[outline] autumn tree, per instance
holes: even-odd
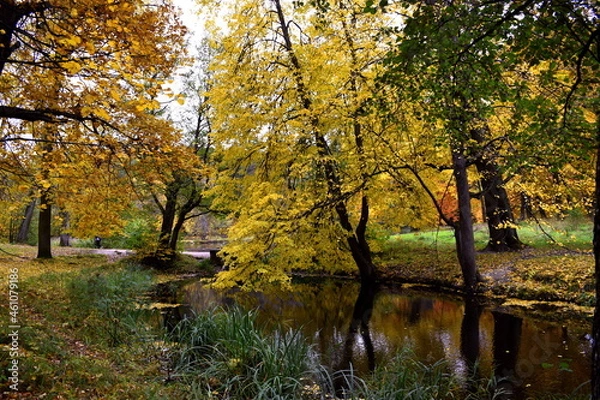
[[[370,128],[378,125],[366,106],[374,88],[374,71],[383,51],[372,39],[386,19],[362,13],[362,5],[347,1],[336,2],[326,19],[312,11],[311,7],[298,4],[292,8],[278,1],[264,2],[249,1],[236,4],[231,21],[245,20],[245,24],[231,23],[228,32],[217,41],[218,53],[212,67],[214,77],[208,97],[214,110],[212,121],[215,141],[218,145],[216,157],[222,161],[215,189],[217,205],[232,211],[235,223],[229,233],[229,242],[223,252],[230,269],[219,274],[219,283],[239,281],[249,287],[257,280],[286,282],[291,268],[330,270],[356,266],[363,281],[375,280],[376,272],[367,237],[373,195],[385,196],[372,181],[380,172],[375,158]]]
[[[592,391],[592,399],[600,399],[600,180],[600,100],[598,83],[600,58],[600,28],[597,22],[600,18],[600,8],[597,2],[589,1],[574,2],[565,0],[553,2],[549,5],[544,2],[530,1],[522,14],[513,21],[515,34],[514,45],[522,58],[528,65],[540,68],[543,72],[542,87],[550,89],[533,98],[537,107],[532,107],[530,113],[537,126],[547,126],[552,136],[551,143],[561,150],[559,154],[565,154],[586,160],[595,159],[594,229],[593,249],[595,258],[596,300],[593,324],[593,343],[591,381]],[[552,93],[554,102],[560,107],[542,107],[546,104],[548,93]],[[550,124],[546,123],[545,119],[550,119]]]
[[[0,137],[1,142],[32,141],[46,147],[42,154],[48,154],[67,145],[74,151],[83,149],[99,158],[116,160],[129,158],[129,151],[153,153],[169,143],[166,139],[171,128],[167,124],[157,123],[150,112],[159,106],[155,99],[164,80],[181,60],[183,53],[183,27],[177,20],[172,6],[167,3],[147,4],[139,1],[105,2],[90,1],[78,2],[67,1],[49,2],[2,0],[0,6],[0,118],[10,120],[11,125],[23,129],[4,129]],[[43,173],[40,209],[46,222],[50,212],[50,187]],[[44,244],[39,256],[50,257],[49,248]],[[52,170],[56,165],[41,165],[42,172]],[[49,230],[45,222],[45,233]]]
[[[472,73],[462,78],[472,86],[469,91],[458,93],[457,99],[473,99],[464,106],[472,106],[482,99],[494,100],[485,94],[505,94],[497,99],[513,106],[515,126],[520,128],[511,132],[510,138],[518,145],[543,151],[547,149],[547,156],[536,159],[551,172],[569,165],[568,159],[591,159],[593,152],[596,159],[596,180],[594,234],[595,275],[597,299],[593,324],[592,399],[600,398],[600,264],[600,143],[598,126],[598,64],[600,60],[600,29],[598,23],[600,12],[596,1],[544,1],[502,2],[471,1],[448,3],[438,2],[412,3],[420,10],[438,10],[433,13],[420,14],[425,22],[442,15],[436,30],[414,31],[426,42],[438,32],[454,25],[463,30],[463,35],[448,34],[445,41],[446,49],[456,49],[453,53],[458,61],[470,60],[466,72]],[[497,83],[505,82],[501,78],[509,78],[508,91],[481,91],[482,88],[494,88]],[[484,77],[488,80],[497,67],[504,71],[492,85],[477,80]],[[476,115],[485,118],[486,102]],[[450,72],[461,70],[456,62]],[[533,70],[537,79],[529,79]],[[542,146],[532,146],[538,142]],[[486,67],[480,70],[477,65]]]

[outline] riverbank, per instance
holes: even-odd
[[[519,234],[526,247],[519,251],[500,253],[478,251],[476,256],[480,274],[483,279],[479,286],[480,294],[499,305],[515,310],[543,313],[544,318],[560,319],[567,317],[590,322],[592,317],[595,299],[594,288],[594,262],[591,238],[591,223],[585,220],[557,221],[552,225],[522,224]],[[394,236],[387,241],[377,254],[376,262],[381,269],[381,281],[426,285],[435,290],[461,290],[462,278],[455,251],[452,231],[447,228],[431,232],[415,232]],[[487,237],[486,228],[480,225],[476,229],[476,248],[485,249]]]
[[[184,260],[172,274],[152,274],[136,265],[132,260],[122,259],[117,263],[108,263],[106,255],[89,254],[89,249],[56,248],[52,260],[36,260],[34,247],[2,245],[6,253],[0,254],[0,263],[6,276],[15,274],[17,314],[11,314],[10,304],[0,303],[0,325],[3,329],[0,341],[1,392],[6,399],[36,399],[43,398],[66,399],[158,399],[179,398],[190,389],[173,376],[168,357],[171,346],[161,333],[139,319],[139,311],[147,309],[150,299],[145,296],[158,283],[200,273],[196,259]],[[504,306],[524,301],[518,298],[507,298],[512,289],[516,295],[550,292],[552,288],[579,281],[570,275],[585,276],[591,256],[584,251],[579,255],[550,247],[528,249],[522,252],[498,255],[486,253],[478,254],[483,275],[489,277],[487,295]],[[390,280],[409,281],[414,277],[440,287],[450,287],[460,283],[460,277],[451,247],[443,248],[439,233],[434,251],[420,243],[421,252],[405,243],[410,240],[427,243],[429,234],[419,233],[390,240],[388,250],[379,252],[379,261]],[[10,390],[8,368],[14,359],[18,360],[18,392]],[[14,336],[9,336],[8,326],[17,326],[18,358],[10,358]],[[549,285],[544,291],[541,285],[530,292],[523,289],[531,280]],[[0,297],[9,298],[9,284],[0,287]],[[575,305],[564,300],[556,300],[549,303]],[[549,264],[556,264],[556,268],[545,268]]]

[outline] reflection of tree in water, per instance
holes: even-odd
[[[507,400],[515,398],[518,383],[515,373],[520,342],[522,322],[521,318],[499,312],[493,312],[494,325],[493,344],[494,377],[496,378],[495,399]],[[481,377],[478,370],[480,359],[480,319],[483,307],[476,298],[466,297],[465,302],[465,309],[461,327],[461,353],[467,367],[466,388],[470,393],[478,386],[478,381]]]
[[[352,317],[341,354],[340,360],[334,368],[334,388],[336,393],[340,394],[352,384],[345,372],[353,369],[354,350],[358,334],[362,340],[367,358],[369,371],[374,371],[375,367],[375,356],[374,349],[369,328],[369,324],[372,314],[375,295],[378,291],[377,285],[373,284],[362,284],[354,306]]]
[[[466,364],[467,382],[466,388],[469,392],[473,392],[477,386],[478,374],[477,368],[480,354],[480,345],[479,322],[483,307],[479,302],[477,298],[466,296],[464,302],[464,314],[461,326],[461,354]]]
[[[433,300],[425,298],[411,298],[410,303],[410,310],[408,316],[408,324],[413,325],[417,324],[420,320],[424,312],[428,311],[433,309]]]
[[[522,325],[522,319],[505,313],[497,312],[493,312],[494,324],[494,344],[493,348],[494,368],[494,374],[497,380],[499,388],[503,390],[506,394],[501,395],[500,399],[511,399],[519,386],[518,378],[516,375],[516,368],[521,337]]]

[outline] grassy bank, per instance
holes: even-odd
[[[149,315],[147,293],[156,280],[150,272],[125,262],[106,264],[104,257],[75,255],[57,257],[51,260],[38,261],[25,256],[17,257],[2,256],[0,260],[5,269],[17,275],[18,311],[11,322],[9,309],[5,303],[0,304],[1,344],[3,348],[0,357],[0,392],[5,399],[312,399],[332,398],[334,391],[348,398],[380,398],[386,393],[410,393],[413,399],[430,398],[433,392],[441,398],[463,396],[464,388],[441,362],[431,366],[418,363],[407,365],[407,356],[385,370],[379,371],[374,379],[362,380],[347,372],[328,371],[321,366],[304,338],[296,332],[287,330],[273,331],[257,325],[254,314],[238,311],[210,310],[194,320],[181,323],[171,332],[165,332]],[[10,356],[11,339],[7,327],[18,323],[18,391],[11,390],[8,369],[14,358]],[[7,287],[3,284],[1,296],[8,298]],[[27,249],[11,248],[11,252],[23,251]],[[403,380],[395,379],[402,372]]]
[[[581,217],[541,224],[531,223],[522,223],[517,231],[526,248],[520,251],[504,253],[477,252],[477,262],[484,281],[481,285],[482,291],[493,297],[510,298],[512,303],[526,305],[526,301],[537,302],[552,302],[559,308],[589,315],[595,300],[593,289],[593,276],[592,231],[591,222]],[[427,284],[442,287],[460,287],[462,283],[459,264],[456,257],[453,233],[450,229],[441,229],[436,231],[407,233],[393,236],[387,241],[378,257],[377,262],[382,268],[384,279]],[[475,227],[476,248],[485,249],[487,238],[487,229],[483,224]]]

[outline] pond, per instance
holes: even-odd
[[[190,283],[181,289],[177,300],[181,305],[168,317],[178,319],[214,306],[237,304],[245,308],[258,310],[258,321],[268,325],[283,326],[301,330],[313,343],[322,363],[334,369],[348,369],[351,363],[358,376],[363,376],[378,365],[382,365],[401,349],[410,349],[416,358],[428,364],[444,359],[455,375],[466,381],[476,362],[480,376],[502,378],[502,385],[513,392],[512,399],[535,398],[542,394],[590,393],[589,379],[591,364],[591,344],[584,328],[520,317],[470,301],[443,295],[404,288],[400,286],[362,287],[354,282],[335,280],[323,280],[319,282],[294,283],[294,292],[252,293],[239,293],[227,295],[208,289],[199,282]]]

